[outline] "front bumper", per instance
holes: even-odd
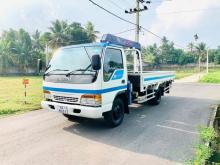
[[[102,113],[107,111],[103,109],[105,108],[99,107],[92,107],[76,105],[65,104],[61,103],[45,101],[42,101],[41,104],[42,108],[50,111],[63,113],[75,116],[77,116],[89,118],[102,118]],[[64,111],[60,111],[60,107],[64,107],[65,109]]]

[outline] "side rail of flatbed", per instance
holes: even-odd
[[[174,80],[175,76],[175,72],[171,71],[149,71],[151,72],[135,73],[130,73],[130,76],[135,76],[140,78],[139,83],[140,83],[139,90],[140,91],[134,91],[136,97],[135,97],[134,101],[138,103],[143,103],[153,99],[159,95],[162,96],[166,93],[169,93],[172,83]]]

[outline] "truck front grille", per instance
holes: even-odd
[[[54,95],[53,98],[54,96],[54,101],[61,102],[70,103],[74,103],[78,102],[78,98],[72,97],[60,96]]]

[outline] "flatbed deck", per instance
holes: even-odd
[[[151,85],[158,84],[169,81],[173,81],[175,77],[175,72],[173,71],[145,71],[141,72],[138,72],[134,73],[128,72],[128,78],[129,80],[132,84],[135,91],[144,91],[147,87],[147,86]]]

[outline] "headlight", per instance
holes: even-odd
[[[50,91],[45,90],[43,91],[44,95],[44,99],[47,100],[52,100],[52,96]]]
[[[102,96],[100,95],[82,95],[81,98],[81,102],[80,100],[81,105],[96,106],[101,106],[102,100]]]

